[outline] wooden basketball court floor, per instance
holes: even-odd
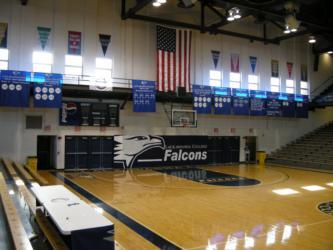
[[[281,167],[267,167],[252,165],[240,165],[238,166],[218,166],[200,167],[200,169],[259,180],[259,184],[248,186],[224,186],[204,184],[193,180],[155,171],[151,169],[133,169],[125,172],[120,170],[112,171],[78,172],[56,172],[40,171],[39,173],[52,184],[63,184],[75,192],[88,202],[103,208],[103,214],[115,224],[115,239],[125,249],[204,249],[208,250],[227,249],[333,249],[333,215],[332,210],[325,213],[318,209],[318,205],[325,202],[333,201],[333,174]],[[279,195],[273,191],[291,189],[296,193],[287,195]],[[325,189],[310,191],[303,188],[316,185]]]

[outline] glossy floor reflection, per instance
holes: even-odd
[[[156,249],[160,248],[169,249],[205,249],[209,250],[226,249],[333,249],[333,218],[330,213],[319,211],[318,205],[325,202],[333,201],[333,174],[299,170],[289,168],[249,166],[242,165],[238,166],[226,166],[200,167],[193,172],[187,172],[182,169],[175,169],[171,175],[169,171],[156,171],[149,169],[135,169],[126,172],[120,171],[61,173],[39,172],[51,183],[64,183],[90,202],[103,209],[103,214],[110,218],[115,224],[117,242],[126,249]],[[212,185],[206,182],[234,182],[236,177],[242,182],[247,179],[259,180],[251,185],[238,186],[234,185]],[[205,171],[220,173],[211,178]]]

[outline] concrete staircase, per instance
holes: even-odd
[[[333,170],[333,121],[319,128],[290,143],[278,150],[274,152],[268,156],[267,163],[279,164],[295,166],[306,168],[329,170]]]

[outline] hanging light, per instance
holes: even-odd
[[[288,25],[286,25],[285,28],[284,32],[285,34],[289,34],[291,31]]]
[[[297,32],[297,28],[293,28],[289,31],[293,32]]]
[[[234,15],[233,9],[230,9],[228,12],[229,16],[228,14],[227,21],[231,21],[230,22],[235,20]]]
[[[155,7],[160,7],[161,5],[162,4],[158,1],[155,1],[151,4]]]
[[[239,8],[235,7],[233,8],[234,10],[234,18],[236,19],[240,19],[241,18],[241,14]]]
[[[168,1],[165,0],[157,0],[160,4],[164,4]]]
[[[333,53],[333,51],[328,51],[327,53],[330,55],[332,55]]]
[[[308,43],[312,44],[316,43],[316,40],[314,36],[309,36],[309,38]]]

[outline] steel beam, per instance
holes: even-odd
[[[142,1],[138,1],[138,3],[132,8],[131,8],[124,14],[123,19],[126,19],[132,17],[132,15],[134,15],[139,11],[153,1],[151,0],[140,0]]]

